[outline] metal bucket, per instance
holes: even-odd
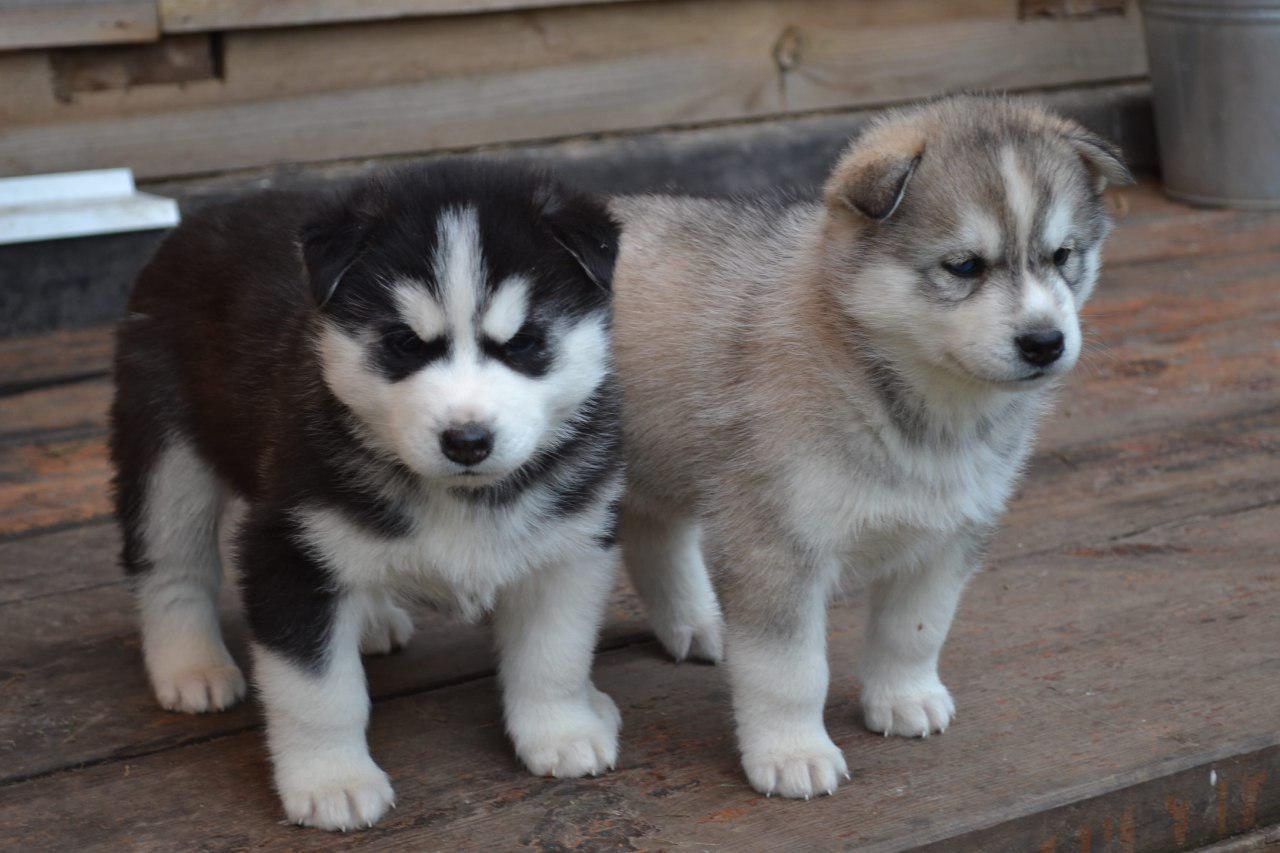
[[[1166,193],[1176,198],[1198,204],[1256,208],[1280,208],[1280,0],[1142,0],[1147,46],[1154,92],[1156,127]]]

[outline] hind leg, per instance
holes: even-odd
[[[384,590],[373,590],[361,599],[360,607],[362,626],[360,653],[367,655],[384,655],[403,649],[411,639],[414,628],[409,613],[396,603],[390,593]]]
[[[690,657],[715,662],[723,657],[723,623],[720,610],[700,548],[698,526],[690,520],[644,512],[628,506],[623,515],[621,533],[626,566],[633,584],[646,604],[655,635],[677,661]]]
[[[165,445],[142,471],[121,470],[118,478],[121,506],[132,509],[121,513],[125,536],[125,568],[135,577],[145,663],[157,699],[165,709],[193,713],[223,710],[242,700],[246,689],[244,677],[225,647],[218,619],[217,600],[223,576],[218,544],[218,523],[223,489],[212,471],[184,441],[172,441]]]

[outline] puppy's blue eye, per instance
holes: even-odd
[[[986,265],[982,258],[975,256],[970,256],[958,262],[943,262],[942,266],[947,272],[960,278],[975,278],[979,276],[985,271]]]
[[[1053,254],[1053,261],[1056,266],[1063,266],[1067,261],[1071,254],[1071,248],[1063,246],[1057,249]]]

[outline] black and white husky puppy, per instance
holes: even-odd
[[[609,346],[610,282],[619,233],[601,204],[515,167],[455,164],[387,173],[353,185],[335,198],[272,192],[196,215],[171,235],[139,277],[119,333],[111,443],[125,567],[136,579],[146,666],[158,700],[168,710],[218,711],[242,699],[246,683],[219,635],[219,519],[235,518],[234,544],[277,786],[289,820],[332,830],[372,824],[394,801],[390,781],[369,755],[364,735],[370,707],[359,653],[389,650],[406,642],[413,625],[395,600],[423,599],[468,618],[493,613],[506,723],[518,754],[533,773],[566,777],[597,773],[615,765],[620,719],[615,704],[589,680],[593,649],[617,563],[616,514],[622,484],[617,405]]]

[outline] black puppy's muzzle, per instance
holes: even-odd
[[[440,440],[441,451],[450,460],[463,466],[472,466],[481,462],[491,454],[494,442],[493,432],[482,424],[471,423],[447,429],[441,433]]]

